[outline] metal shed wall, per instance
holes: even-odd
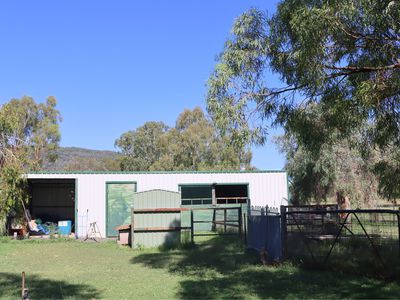
[[[221,184],[226,183],[249,184],[249,196],[251,205],[268,206],[278,207],[281,205],[287,205],[288,192],[287,179],[287,174],[283,171],[239,171],[237,172],[125,172],[93,173],[83,172],[79,173],[59,172],[35,173],[27,174],[27,178],[54,179],[76,179],[76,196],[77,216],[84,214],[88,211],[88,223],[96,221],[103,237],[105,236],[106,220],[106,182],[131,181],[137,182],[137,192],[159,189],[179,192],[179,185],[186,184],[211,184],[216,183]],[[86,233],[83,227],[78,226],[78,236],[84,236]],[[75,219],[79,222],[79,218]]]
[[[134,213],[135,208],[136,209],[167,208],[180,208],[180,193],[161,190],[153,190],[134,194],[133,201],[133,212],[132,216],[133,224],[133,230],[140,228],[158,227],[162,228],[169,227],[180,227],[181,223],[181,219],[180,212],[166,213]],[[149,232],[143,231],[145,232],[134,232],[132,247],[156,247],[164,245],[177,244],[180,240],[180,231],[160,232],[155,231]]]

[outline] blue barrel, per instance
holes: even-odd
[[[69,235],[71,234],[72,226],[72,221],[68,220],[64,220],[66,221],[59,221],[58,224],[58,234],[61,235]]]

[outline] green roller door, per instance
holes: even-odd
[[[107,237],[114,237],[118,234],[115,227],[125,224],[131,224],[131,207],[133,203],[133,198],[136,191],[136,182],[107,182],[106,185],[106,215],[107,219],[106,232]]]

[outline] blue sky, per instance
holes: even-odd
[[[220,53],[235,18],[250,7],[258,7],[271,13],[275,12],[276,1],[234,1],[230,0],[198,1],[77,1],[4,1],[0,3],[0,34],[1,38],[0,61],[0,104],[25,95],[31,96],[37,101],[44,101],[48,95],[55,96],[64,120],[61,124],[62,146],[73,146],[89,148],[114,150],[114,141],[124,132],[135,128],[150,120],[159,120],[173,126],[178,115],[186,108],[205,107],[206,81],[213,69],[216,57]],[[260,169],[283,169],[284,158],[270,141],[263,147],[253,148],[254,157],[253,164]]]

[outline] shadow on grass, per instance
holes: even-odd
[[[293,261],[309,269],[322,269],[370,277],[380,279],[385,279],[386,281],[400,279],[400,262],[398,240],[394,239],[373,239],[373,245],[377,248],[373,248],[371,242],[364,237],[356,236],[350,236],[343,239],[338,239],[334,246],[330,255],[328,254],[333,244],[333,240],[326,240],[306,239],[300,234],[292,233],[288,239],[288,257]],[[311,251],[314,257],[310,255]]]
[[[45,279],[37,275],[30,276],[27,276],[26,282],[26,286],[29,290],[29,295],[31,299],[52,299],[75,298],[99,298],[101,295],[96,289],[91,286],[84,284],[71,284],[64,281]],[[17,275],[13,273],[0,273],[0,298],[14,298],[16,299],[21,297],[21,275]]]
[[[133,264],[141,264],[147,267],[164,269],[171,273],[184,277],[180,284],[180,289],[177,296],[181,298],[231,298],[242,299],[251,297],[266,298],[397,298],[400,292],[400,287],[398,283],[387,283],[367,278],[329,272],[313,271],[304,270],[285,264],[275,267],[264,267],[259,264],[258,254],[246,251],[237,240],[217,237],[188,249],[165,251],[157,253],[142,253],[130,259]]]

